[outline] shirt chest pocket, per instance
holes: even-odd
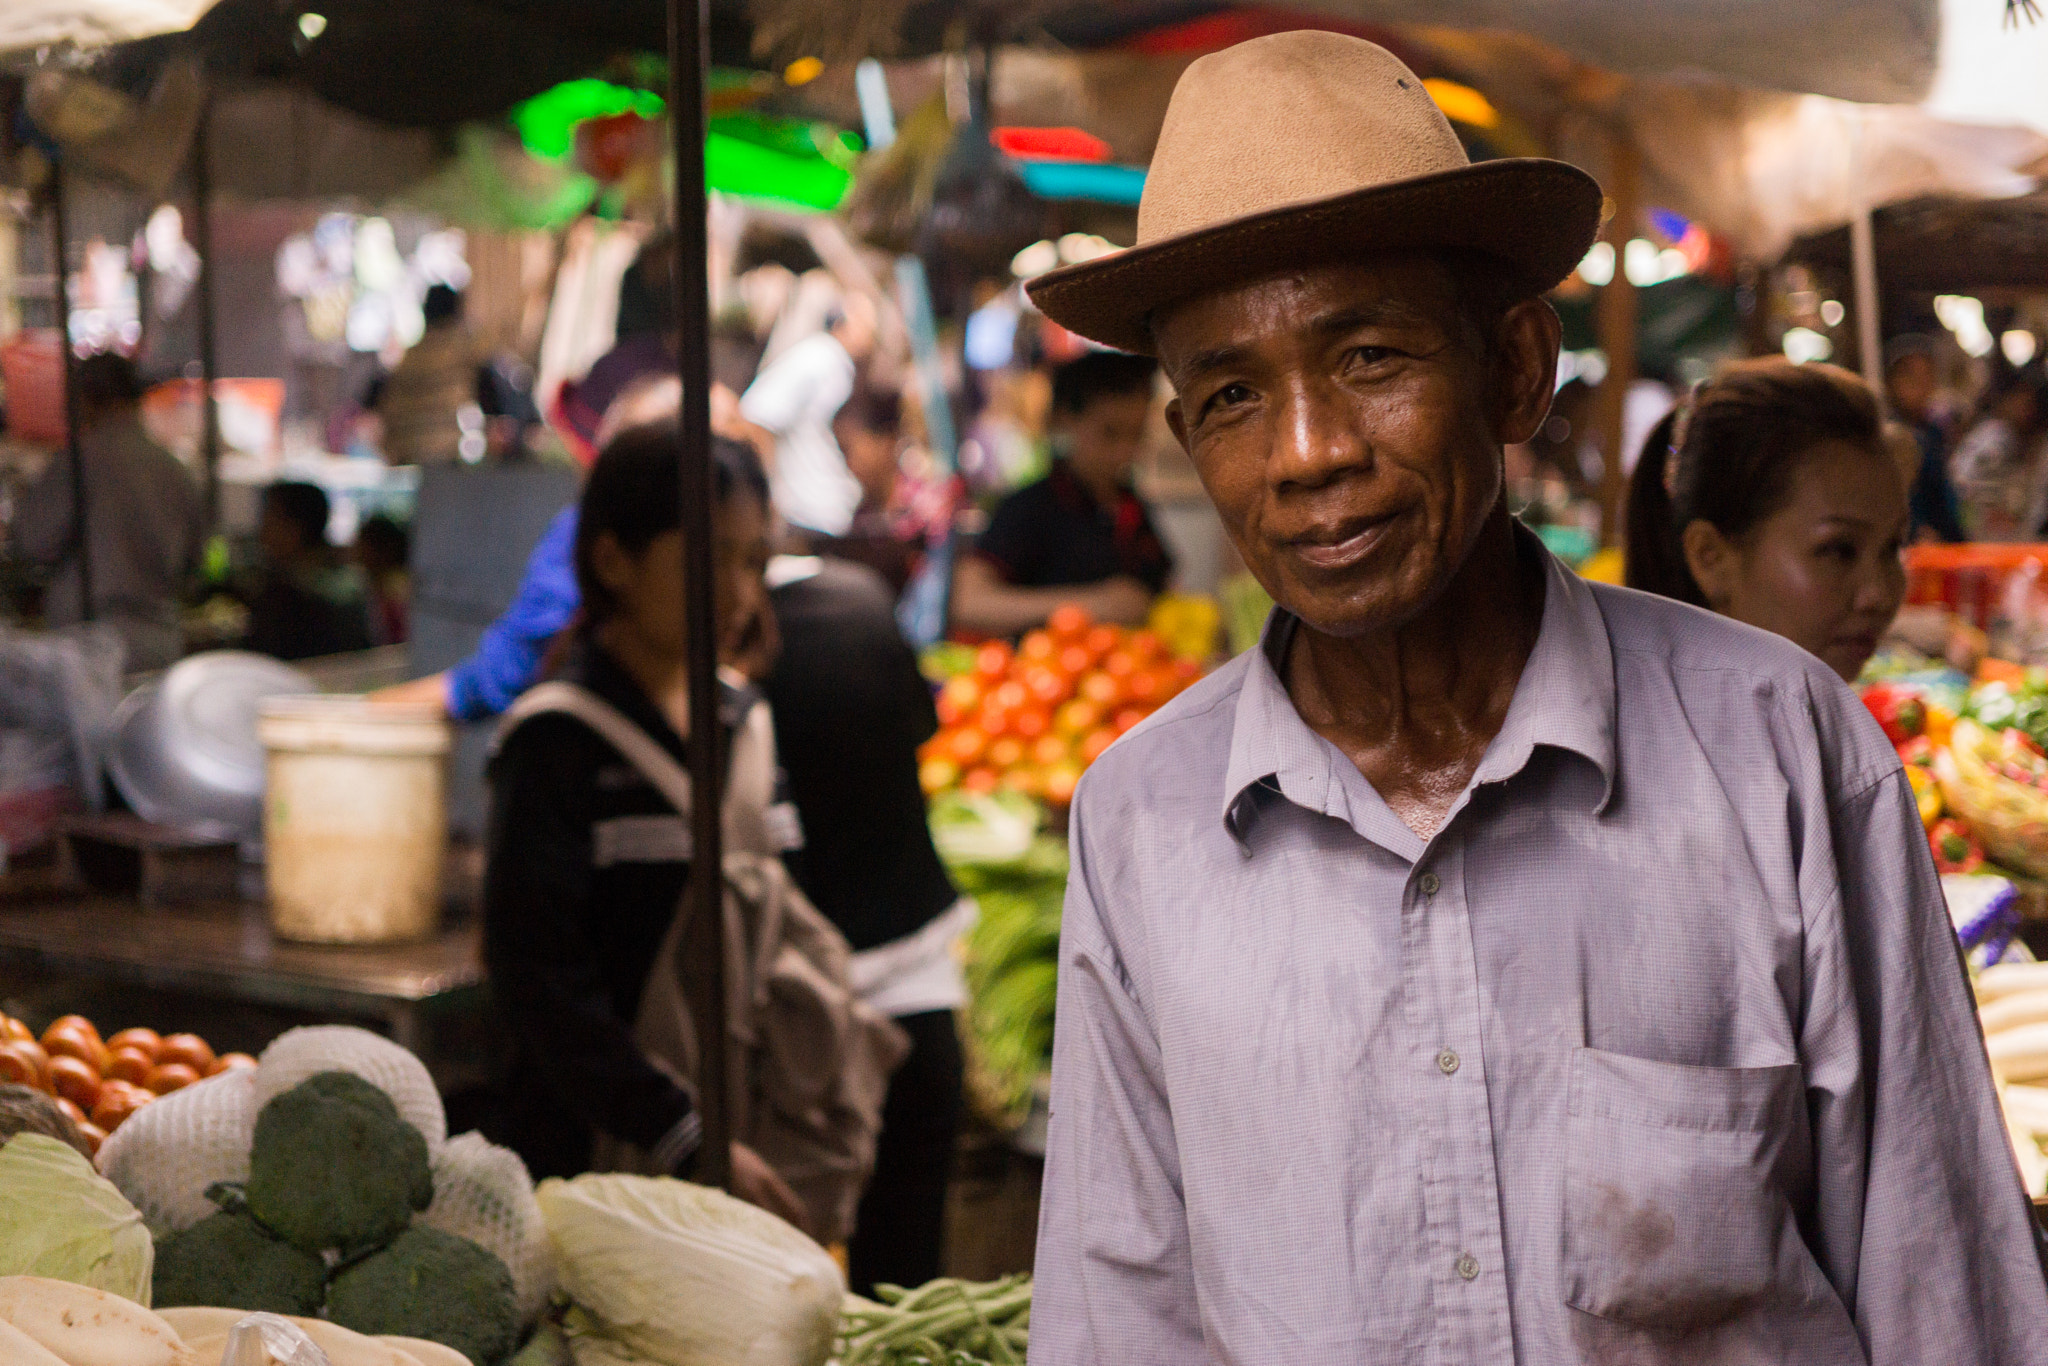
[[[1694,1331],[1783,1305],[1787,1290],[1796,1301],[1812,1294],[1818,1270],[1799,1239],[1788,1200],[1773,1177],[1788,1148],[1805,1151],[1802,1071],[1797,1064],[1763,1068],[1709,1068],[1651,1061],[1580,1047],[1571,1056],[1564,1143],[1560,1271],[1565,1302],[1576,1309],[1637,1328]]]

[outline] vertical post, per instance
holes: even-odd
[[[194,205],[193,242],[201,264],[196,297],[199,359],[201,373],[202,443],[205,521],[209,534],[218,524],[219,505],[221,438],[215,383],[218,375],[214,246],[211,221],[212,201],[210,141],[212,94],[207,92],[195,136],[192,175]]]
[[[1882,358],[1881,315],[1872,212],[1867,206],[1859,206],[1850,221],[1850,230],[1854,299],[1861,373],[1878,395],[1882,406],[1885,392]]]
[[[721,810],[723,770],[718,700],[714,530],[715,476],[711,451],[707,210],[704,97],[708,41],[708,0],[668,0],[669,113],[674,155],[674,288],[681,390],[681,523],[685,572],[690,724],[687,746],[693,793],[693,854],[683,913],[688,917],[684,945],[683,983],[699,1045],[702,1141],[695,1175],[707,1185],[729,1187],[732,1101],[726,999]]]
[[[78,568],[81,621],[95,620],[88,519],[87,492],[81,444],[80,417],[76,381],[76,359],[69,333],[71,309],[68,269],[68,238],[63,165],[56,161],[51,170],[51,204],[57,327],[61,348],[67,454],[72,494],[72,549]]]
[[[1637,149],[1625,130],[1617,130],[1613,137],[1608,192],[1615,210],[1602,231],[1614,252],[1614,275],[1601,290],[1596,305],[1596,329],[1608,369],[1595,395],[1595,428],[1599,435],[1603,457],[1601,500],[1603,545],[1620,543],[1626,484],[1623,438],[1626,395],[1636,376],[1637,291],[1625,271],[1626,247],[1640,220],[1637,180]]]

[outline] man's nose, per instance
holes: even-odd
[[[1268,463],[1269,484],[1319,488],[1347,474],[1371,467],[1371,446],[1358,429],[1351,403],[1332,385],[1303,381],[1286,387]]]

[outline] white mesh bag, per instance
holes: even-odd
[[[522,1322],[531,1322],[547,1308],[555,1282],[550,1243],[531,1177],[519,1155],[472,1132],[448,1139],[433,1163],[434,1196],[431,1205],[416,1221],[476,1243],[498,1257],[510,1270],[517,1294]]]
[[[247,1181],[256,1111],[254,1071],[239,1067],[161,1097],[137,1110],[104,1141],[96,1160],[100,1170],[142,1214],[152,1235],[158,1239],[197,1223],[219,1209],[204,1194],[212,1183]]]
[[[347,1026],[313,1026],[292,1029],[278,1036],[263,1052],[256,1070],[255,1101],[258,1111],[271,1099],[324,1071],[351,1072],[381,1089],[392,1099],[400,1116],[423,1133],[431,1153],[437,1153],[446,1140],[446,1120],[440,1096],[423,1062],[403,1047],[368,1030]]]

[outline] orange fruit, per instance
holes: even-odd
[[[1054,727],[1060,733],[1069,737],[1078,737],[1099,725],[1102,719],[1101,708],[1084,698],[1075,698],[1061,706],[1055,714]]]
[[[959,782],[961,770],[949,759],[935,758],[926,760],[919,768],[920,786],[928,797],[950,789]]]
[[[1043,794],[1046,800],[1056,805],[1063,806],[1070,803],[1080,776],[1079,770],[1070,762],[1046,769],[1043,779]]]

